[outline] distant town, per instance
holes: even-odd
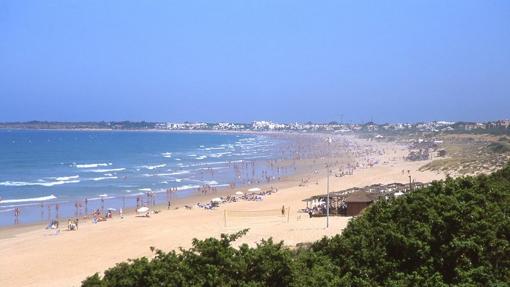
[[[174,122],[152,122],[112,121],[90,122],[63,122],[41,121],[17,122],[8,122],[0,123],[0,129],[88,129],[111,130],[201,130],[228,131],[283,131],[306,132],[355,133],[366,133],[375,134],[380,137],[387,135],[397,135],[401,133],[409,134],[414,132],[419,133],[463,133],[468,132],[473,133],[496,134],[510,134],[510,119],[485,122],[460,122],[438,121],[414,123],[390,123],[380,124],[372,122],[368,122],[363,124],[339,123],[334,121],[327,123],[278,123],[270,121],[254,121],[251,123],[236,123],[224,122],[216,123],[194,122],[172,123]]]

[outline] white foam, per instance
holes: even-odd
[[[197,160],[202,160],[207,158],[207,156],[203,156],[205,155],[196,157]]]
[[[219,146],[221,147],[213,147],[205,148],[205,150],[223,150],[227,147],[223,146]]]
[[[171,176],[176,174],[174,173],[160,173],[158,174],[154,174],[157,176],[161,176],[162,177],[167,176]]]
[[[231,152],[220,152],[222,153],[218,153],[210,154],[209,157],[218,158],[219,158],[225,155],[231,154]]]
[[[176,190],[186,190],[191,189],[198,188],[201,186],[197,185],[184,185],[176,188],[178,189]]]
[[[57,181],[49,182],[42,180],[40,180],[36,182],[26,182],[10,181],[0,182],[0,185],[5,186],[19,187],[22,186],[43,186],[48,187],[70,183],[78,183],[81,181],[79,180],[61,180]]]
[[[113,164],[111,163],[95,163],[93,164],[76,164],[75,166],[78,168],[94,168],[107,166],[111,166]]]
[[[191,172],[188,170],[182,170],[184,171],[179,171],[167,174],[170,175],[177,175],[188,174]]]
[[[161,154],[163,157],[167,158],[171,158],[172,157],[172,153],[170,152],[165,152]]]
[[[149,192],[153,190],[150,188],[142,188],[137,190],[142,191],[146,191],[147,192],[148,191]]]
[[[162,168],[166,166],[166,164],[160,164],[158,165],[151,165],[153,166],[149,165],[141,166],[141,168],[150,169],[148,170],[153,170],[158,168]]]
[[[116,179],[119,177],[115,176],[109,176],[107,177],[102,177],[92,178],[93,181],[100,181],[105,180]]]
[[[74,180],[79,178],[79,175],[74,175],[76,176],[71,176],[57,177],[53,178],[59,181],[65,181]]]
[[[50,200],[58,198],[52,194],[48,196],[30,198],[18,199],[12,199],[0,200],[0,203],[4,204],[5,203],[13,203],[32,202],[37,202]]]
[[[107,173],[114,172],[123,171],[127,168],[114,168],[112,169],[99,169],[89,170],[89,171],[97,173]]]

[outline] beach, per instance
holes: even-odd
[[[288,246],[315,241],[324,236],[331,236],[342,232],[352,217],[334,216],[330,217],[330,226],[326,229],[326,217],[309,218],[308,214],[298,211],[306,206],[302,200],[311,196],[326,193],[326,169],[318,169],[317,167],[331,162],[331,150],[324,150],[322,156],[312,161],[308,159],[299,164],[303,167],[300,172],[270,184],[247,185],[239,189],[224,190],[221,194],[204,195],[200,202],[207,202],[211,197],[232,194],[238,190],[246,191],[256,186],[266,191],[270,186],[279,190],[260,201],[242,201],[221,204],[218,208],[211,210],[195,207],[188,209],[182,207],[193,202],[181,202],[169,209],[164,206],[155,207],[162,212],[146,217],[138,217],[133,213],[126,214],[122,220],[118,215],[106,221],[94,224],[89,220],[81,220],[78,231],[67,231],[62,225],[60,232],[44,229],[44,225],[37,225],[18,228],[8,228],[0,230],[0,251],[3,256],[0,260],[0,286],[79,286],[81,281],[96,272],[100,272],[130,258],[153,255],[150,246],[166,251],[190,247],[193,238],[219,237],[223,233],[233,233],[248,227],[249,232],[235,243],[246,243],[251,245],[271,237],[277,241],[283,240]],[[415,181],[426,182],[443,178],[443,173],[417,170],[429,161],[408,162],[401,158],[408,151],[405,147],[390,143],[369,142],[362,140],[356,140],[359,146],[370,147],[374,150],[369,159],[363,151],[353,152],[359,167],[353,170],[352,175],[329,177],[330,191],[337,191],[353,187],[361,187],[376,183],[409,182],[409,174]],[[285,217],[273,216],[260,216],[233,218],[228,218],[225,225],[225,212],[280,210],[283,206],[290,211]],[[340,166],[347,162],[335,162]],[[61,225],[66,224],[62,219]]]

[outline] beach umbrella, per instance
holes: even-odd
[[[210,201],[215,202],[222,202],[222,199],[220,198],[214,198]]]
[[[145,213],[149,211],[149,208],[147,207],[140,207],[138,210],[137,208],[137,212],[140,213]]]
[[[261,191],[261,189],[257,187],[255,188],[251,188],[247,190],[250,192],[257,192]]]
[[[243,194],[244,196],[244,193],[240,191],[238,191],[234,194],[242,196]]]

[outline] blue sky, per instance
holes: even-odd
[[[0,121],[49,120],[77,121],[88,120],[209,121],[247,121],[266,119],[285,122],[342,120],[352,122],[390,122],[436,120],[485,120],[510,118],[510,1],[444,1],[280,1],[276,0],[232,1],[116,1],[82,0],[42,1],[0,0]]]

